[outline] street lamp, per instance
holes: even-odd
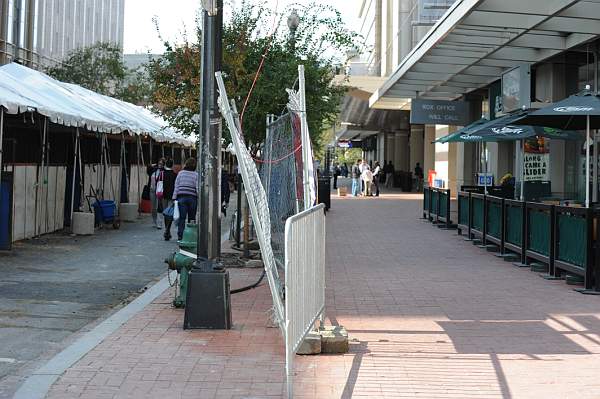
[[[296,31],[300,23],[300,17],[295,9],[294,9],[288,17],[287,22],[288,27],[290,31],[290,44],[293,51],[295,48],[295,39]]]

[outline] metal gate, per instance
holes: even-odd
[[[287,219],[285,231],[285,326],[287,390],[289,399],[293,394],[293,359],[298,348],[319,317],[322,323],[324,317],[325,297],[325,255],[326,237],[325,204],[319,205],[302,212]]]

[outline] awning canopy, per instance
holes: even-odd
[[[596,38],[600,33],[600,0],[457,0],[396,69],[386,82],[371,97],[369,103],[372,108],[396,109],[406,104],[406,99],[419,97],[452,100],[497,80],[504,71],[524,63],[537,63]]]
[[[16,114],[30,111],[34,111],[49,118],[51,122],[65,126],[80,127],[87,130],[113,134],[127,132],[132,135],[148,135],[158,142],[164,142],[175,143],[187,146],[194,146],[194,141],[169,127],[165,121],[145,108],[96,93],[76,85],[60,82],[42,73],[16,63],[12,63],[0,67],[0,106],[4,107],[9,114]]]

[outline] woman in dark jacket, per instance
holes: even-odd
[[[173,200],[172,200],[174,189],[176,177],[176,173],[172,170],[174,161],[170,158],[166,161],[163,176],[163,186],[162,209],[167,209],[173,205]],[[173,220],[172,216],[169,216],[163,213],[165,226],[164,239],[167,241],[171,239],[171,235],[170,230]]]

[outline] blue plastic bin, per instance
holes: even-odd
[[[116,206],[114,201],[110,200],[101,200],[94,203],[93,205],[95,216],[95,220],[96,224],[107,223],[113,222],[115,215]]]

